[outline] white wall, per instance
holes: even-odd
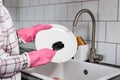
[[[12,7],[8,7],[8,8],[13,16],[12,16],[15,21],[17,28],[17,29],[23,27],[29,27],[36,24],[40,23],[45,24],[57,23],[65,26],[72,30],[72,24],[76,13],[80,10],[84,8],[90,9],[94,14],[97,22],[96,31],[96,43],[97,53],[102,54],[104,55],[104,59],[103,62],[113,64],[120,65],[120,35],[119,37],[120,31],[120,1],[118,0],[81,0],[83,1],[77,0],[33,0],[19,0],[19,2],[18,2],[13,2],[18,0],[5,0],[7,1],[7,5],[10,6],[12,5]],[[84,14],[80,17],[78,25],[76,28],[75,33],[76,37],[78,35],[80,35],[86,40],[91,40],[91,20],[89,16],[90,15]],[[19,7],[18,4],[18,3],[19,3]]]

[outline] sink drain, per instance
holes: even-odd
[[[85,68],[83,72],[86,76],[88,74],[88,70],[86,69]]]

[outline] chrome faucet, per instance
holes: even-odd
[[[89,61],[91,62],[102,61],[103,59],[103,55],[97,54],[96,55],[95,42],[95,33],[96,23],[95,18],[93,14],[90,10],[86,9],[83,9],[81,10],[77,13],[73,22],[73,27],[76,27],[78,20],[81,14],[86,12],[87,13],[91,16],[92,20],[92,37],[91,44],[90,53],[88,57]]]

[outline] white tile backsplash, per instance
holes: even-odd
[[[77,36],[81,36],[83,39],[88,40],[89,36],[89,29],[88,31],[89,27],[89,23],[87,22],[78,22],[77,26],[74,28],[74,34]]]
[[[49,24],[49,21],[39,21],[40,24]]]
[[[21,25],[22,23],[21,28],[25,28],[30,27],[30,21],[21,21]]]
[[[73,2],[73,0],[61,0],[62,3],[67,2]]]
[[[106,23],[104,22],[97,22],[96,25],[96,41],[101,41],[105,42],[106,36]]]
[[[45,16],[45,20],[55,20],[55,5],[48,5],[50,6],[45,6],[45,14],[44,12]]]
[[[96,22],[95,33],[95,41],[101,41],[105,42],[105,37],[106,35],[105,30],[106,30],[105,26],[105,22]],[[89,40],[93,39],[92,38],[92,25],[93,27],[92,22],[89,22],[89,37],[90,39]]]
[[[72,29],[73,25],[72,27],[73,22],[69,21],[70,22],[60,22],[60,24],[66,27],[70,30],[72,31]]]
[[[28,7],[27,10],[27,20],[35,20],[35,7]]]
[[[18,0],[19,2],[19,7],[31,6],[30,5],[30,0]]]
[[[6,6],[10,6],[8,7],[13,6],[11,4],[11,0],[4,0],[5,7]]]
[[[39,0],[30,0],[30,6],[35,6],[39,5]]]
[[[60,3],[60,0],[49,0],[49,4],[51,4]]]
[[[29,23],[30,26],[28,27],[31,27],[35,25],[39,24],[38,21],[29,21],[30,25]]]
[[[35,14],[34,12],[35,16],[35,20],[44,20],[44,7],[42,6],[36,6],[35,9]]]
[[[120,31],[120,22],[107,22],[107,26],[106,37],[106,41],[109,42],[116,43],[120,43],[120,39],[119,35]]]
[[[16,28],[19,29],[24,27],[22,26],[24,26],[22,21],[19,21],[19,27]]]
[[[115,59],[116,61],[115,57],[116,59],[116,45],[115,44],[105,43],[98,43],[97,54],[99,54],[103,55],[103,61],[102,62],[106,63],[115,64]]]
[[[90,0],[74,0],[74,1],[90,1]],[[92,0],[91,0],[92,1]],[[96,1],[97,1],[97,0]]]
[[[58,21],[48,21],[48,24],[60,24],[60,22]]]
[[[27,8],[19,8],[19,20],[27,20],[27,15],[28,17],[27,12]]]
[[[119,65],[120,65],[120,45],[118,45],[117,48],[117,57],[116,62],[117,60],[116,64]]]
[[[49,0],[39,0],[39,3],[40,5],[49,4]]]
[[[9,12],[10,13],[13,20],[17,20],[17,14],[16,10],[17,12],[16,8],[7,8]]]
[[[18,6],[18,0],[11,0],[11,6],[16,7]]]
[[[117,9],[118,5],[117,7],[118,3],[118,0],[99,0],[99,19],[104,21],[108,20],[106,21],[113,21],[117,20]]]
[[[58,4],[60,5],[55,5],[55,20],[67,20],[67,5],[65,4]]]
[[[12,17],[15,22],[15,26],[17,26],[17,30],[18,29],[22,27],[28,27],[32,26],[36,24],[60,24],[67,27],[68,29],[72,30],[73,21],[77,12],[80,10],[85,8],[91,10],[95,16],[96,22],[96,42],[97,53],[102,54],[104,55],[104,59],[102,62],[113,64],[115,64],[120,65],[120,36],[119,38],[120,30],[119,32],[120,28],[120,1],[118,0],[34,0],[36,1],[30,0],[5,0],[5,4],[9,10]],[[91,40],[91,35],[92,31],[91,19],[89,15],[85,13],[86,14],[82,14],[82,17],[80,17],[79,21],[76,27],[75,28],[75,35],[77,36],[81,36],[86,40]],[[31,44],[30,46],[32,46]]]
[[[89,2],[83,2],[82,5],[82,9],[88,9],[92,12],[95,17],[96,20],[98,20],[98,1],[93,1]],[[90,14],[89,16],[87,13],[83,13],[82,16],[82,20],[91,20]]]
[[[119,5],[118,10],[119,8],[118,13],[118,19],[120,22],[120,0],[119,1]]]
[[[14,21],[14,25],[16,28],[16,30],[18,30],[20,25],[19,26],[19,21]]]
[[[74,20],[75,16],[78,12],[80,9],[81,11],[81,5],[82,7],[81,3],[71,3],[69,4],[68,5],[68,20]],[[80,17],[79,21],[81,19]]]

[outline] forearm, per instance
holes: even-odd
[[[21,55],[11,56],[7,56],[5,59],[1,58],[3,56],[0,56],[0,77],[8,77],[12,76],[18,72],[27,68],[30,66],[29,57],[27,54],[23,54]],[[4,53],[4,55],[6,54],[8,53]]]

